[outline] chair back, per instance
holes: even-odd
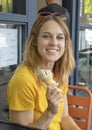
[[[92,104],[92,94],[88,88],[81,86],[77,86],[69,85],[69,89],[74,91],[74,94],[70,94],[69,93],[68,98],[69,114],[71,115],[78,126],[83,130],[90,130],[90,122],[91,118]],[[78,94],[79,92],[80,94],[79,96]],[[77,94],[76,93],[77,90]]]

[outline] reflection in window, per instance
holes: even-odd
[[[92,84],[92,30],[88,29],[82,29],[81,31],[80,29],[79,42],[79,59],[78,63],[79,61],[79,67],[78,65],[79,69],[79,85],[88,86],[89,90],[90,88],[92,92],[92,86],[91,88]]]
[[[21,61],[22,57],[21,56],[21,27],[20,25],[6,24],[0,24],[0,85],[8,82],[13,73],[17,66]]]

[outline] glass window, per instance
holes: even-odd
[[[91,92],[92,90],[92,0],[80,0],[80,21],[81,23],[79,33],[79,52],[78,67],[78,85],[80,85],[88,87]]]
[[[83,23],[92,24],[92,0],[80,0],[80,22]]]
[[[1,24],[0,22],[0,85],[7,83],[8,83],[9,80],[18,64],[20,63],[22,58],[21,55],[21,25],[9,24]]]
[[[11,13],[24,14],[25,16],[26,12],[26,0],[0,0],[0,12],[7,12]]]
[[[79,67],[78,65],[79,71],[78,70],[79,74],[79,85],[87,86],[92,92],[92,86],[91,88],[92,84],[92,29],[88,29],[86,28],[84,29],[80,29],[79,36]]]

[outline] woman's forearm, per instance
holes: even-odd
[[[29,124],[29,126],[30,126],[44,130],[47,130],[54,116],[55,115],[51,114],[47,109],[36,122]]]
[[[67,116],[65,118],[64,116],[61,122],[61,126],[63,130],[81,130],[77,125],[72,118],[73,117]]]

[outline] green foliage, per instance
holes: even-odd
[[[84,3],[84,13],[87,14],[92,14],[92,0],[85,0]]]

